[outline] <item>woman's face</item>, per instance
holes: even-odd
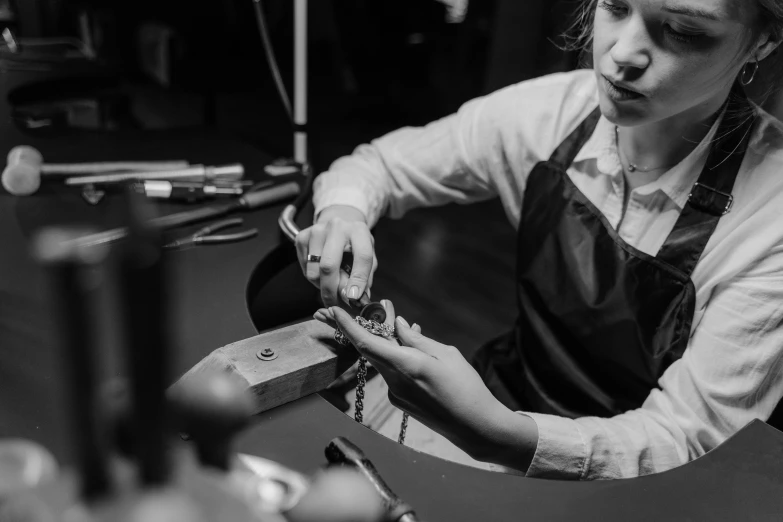
[[[679,115],[690,118],[705,119],[720,108],[741,68],[752,58],[752,51],[748,51],[747,33],[756,17],[756,2],[745,0],[598,0],[595,14],[593,55],[602,112],[613,123],[624,126],[633,126],[655,122]]]

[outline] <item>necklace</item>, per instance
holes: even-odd
[[[675,165],[667,165],[651,168],[641,168],[637,165],[629,161],[628,163],[627,170],[630,172],[639,172],[646,173],[654,171],[663,169],[667,169],[672,167]],[[622,165],[623,161],[621,151],[619,144],[619,127],[615,125],[615,141],[618,154]]]
[[[363,409],[364,389],[366,384],[367,368],[367,360],[364,356],[360,356],[357,373],[357,382],[355,404],[355,420],[363,425]],[[355,317],[355,321],[372,334],[389,339],[394,339],[401,344],[396,334],[394,326],[388,325],[371,320],[367,320],[360,316]],[[403,412],[398,439],[399,444],[404,445],[407,429],[409,416],[407,412]],[[340,344],[344,346],[350,345],[350,342],[343,332],[338,328],[335,332],[334,339]]]

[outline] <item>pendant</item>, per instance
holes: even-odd
[[[635,172],[637,169],[637,167],[633,164],[629,164],[628,168],[629,172]]]

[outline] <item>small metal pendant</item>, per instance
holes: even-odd
[[[629,164],[628,168],[629,172],[635,172],[637,169],[637,167],[633,164]]]

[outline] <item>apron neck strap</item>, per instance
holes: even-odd
[[[756,118],[756,112],[739,84],[735,83],[728,100],[725,111],[707,160],[698,180],[692,188],[689,198],[672,231],[659,252],[657,257],[682,271],[690,277],[721,217],[731,210],[733,203],[732,191],[745,154]]]
[[[601,115],[600,108],[598,106],[561,144],[553,153],[548,161],[554,164],[564,171],[570,167],[577,155],[592,135],[596,127]]]

